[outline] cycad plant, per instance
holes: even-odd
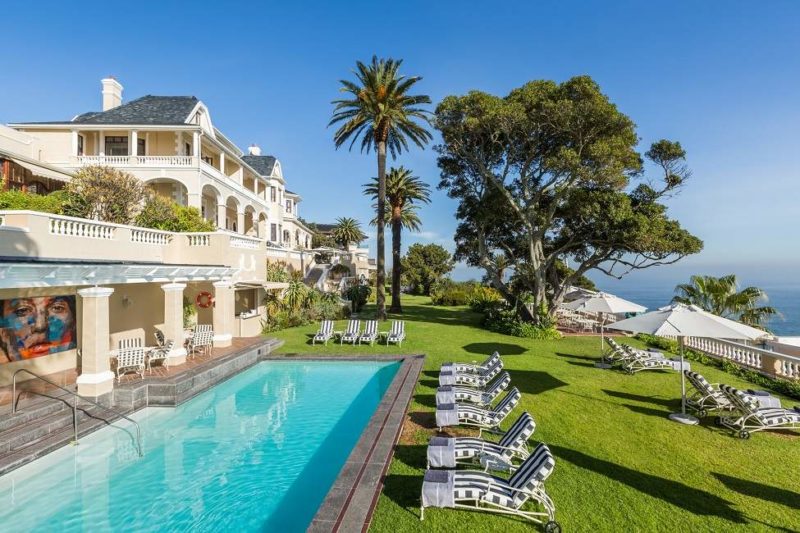
[[[397,168],[392,167],[386,177],[386,199],[390,207],[386,212],[385,221],[391,225],[392,231],[392,297],[390,311],[394,313],[402,313],[400,294],[402,268],[401,263],[401,241],[403,228],[412,231],[419,231],[421,227],[421,222],[417,213],[417,203],[430,203],[430,190],[429,186],[409,170],[401,166]],[[364,185],[364,193],[374,199],[378,199],[379,191],[379,179],[374,177],[372,182]],[[372,222],[377,225],[377,217]]]
[[[733,274],[720,277],[697,275],[692,276],[689,283],[678,285],[675,290],[676,294],[672,302],[695,305],[707,311],[723,317],[735,319],[754,327],[764,328],[769,318],[780,314],[775,308],[770,306],[761,306],[757,304],[767,300],[767,295],[761,288],[750,286],[738,291],[737,277]]]
[[[399,73],[402,60],[379,59],[374,55],[369,65],[357,61],[354,81],[340,80],[341,90],[347,96],[334,101],[334,112],[329,125],[341,124],[333,136],[337,149],[348,142],[350,150],[360,138],[361,152],[375,151],[377,155],[378,175],[377,208],[377,266],[376,289],[377,318],[383,321],[386,317],[384,288],[385,282],[384,220],[386,192],[386,162],[387,150],[394,158],[409,147],[409,140],[421,148],[433,137],[422,124],[428,122],[429,112],[420,106],[432,102],[427,95],[410,95],[410,90],[421,78],[417,76],[406,77]]]

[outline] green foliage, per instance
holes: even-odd
[[[790,397],[800,401],[800,383],[770,377],[753,370],[743,367],[725,359],[714,358],[690,348],[684,348],[684,357],[688,360],[695,361],[708,366],[713,366],[741,379],[745,380],[756,385]],[[640,333],[634,337],[647,345],[676,354],[679,353],[679,346],[677,341],[647,334]]]
[[[431,300],[434,305],[453,306],[468,305],[471,301],[473,292],[476,285],[475,282],[456,282],[449,278],[442,278],[432,284],[430,291]]]
[[[545,340],[561,339],[562,335],[553,324],[545,323],[540,325],[535,323],[520,320],[516,311],[502,302],[494,302],[496,303],[485,306],[482,324],[488,330],[517,337]]]
[[[351,269],[347,266],[341,263],[337,263],[331,267],[329,272],[333,277],[335,279],[339,279],[343,277],[353,276],[352,275]]]
[[[630,179],[642,173],[643,159],[636,149],[639,141],[634,122],[617,108],[590,77],[578,76],[561,83],[543,80],[530,82],[502,97],[474,90],[463,96],[447,96],[436,109],[434,124],[441,134],[442,143],[436,147],[441,175],[440,187],[460,203],[457,209],[456,259],[484,269],[491,284],[507,297],[529,291],[536,306],[545,302],[549,311],[555,309],[568,286],[585,283],[584,274],[592,269],[617,277],[631,271],[674,262],[701,249],[703,243],[667,216],[666,206],[658,202],[678,189],[689,173],[684,164],[685,153],[676,142],[658,140],[645,155],[663,170],[658,190],[647,184],[630,189]],[[536,319],[519,306],[520,313],[527,318]],[[494,260],[502,254],[506,259],[501,265]],[[568,258],[575,269],[565,268]]]
[[[335,240],[331,235],[327,235],[315,232],[312,236],[312,248],[319,248],[324,247],[331,248],[335,248],[337,244]]]
[[[0,210],[28,210],[56,214],[63,214],[63,208],[66,201],[66,192],[62,190],[55,191],[47,195],[43,195],[33,194],[17,190],[3,190],[3,184],[0,180]]]
[[[316,289],[311,289],[298,280],[289,281],[289,287],[280,293],[270,292],[265,299],[264,303],[267,308],[267,316],[262,321],[262,333],[268,333],[291,327],[309,324],[324,319],[334,320],[343,318],[349,315],[349,309],[341,303],[339,296],[333,293],[325,293]]]
[[[188,328],[192,326],[196,321],[196,317],[197,313],[195,306],[192,301],[185,297],[183,299],[183,309],[182,313],[183,321],[183,327]]]
[[[351,301],[352,309],[354,313],[360,312],[367,303],[373,291],[370,286],[366,285],[358,284],[352,286],[347,289],[345,295]]]
[[[93,166],[81,168],[66,186],[67,201],[64,206],[64,214],[77,217],[121,224],[131,224],[148,196],[148,191],[145,185],[135,176],[111,167]]]
[[[336,226],[334,227],[332,235],[336,243],[345,249],[351,244],[358,244],[367,238],[361,229],[361,224],[356,219],[348,217],[341,217],[336,220]]]
[[[501,294],[496,289],[482,285],[478,285],[473,288],[469,301],[469,304],[472,310],[478,312],[483,313],[491,307],[495,306],[502,302],[503,299]]]
[[[290,281],[290,272],[287,263],[280,261],[276,261],[274,262],[267,262],[266,269],[266,281],[271,282],[279,282],[281,283]]]
[[[767,301],[767,293],[761,289],[753,286],[747,287],[739,291],[737,277],[733,274],[720,277],[693,275],[688,284],[681,284],[676,287],[673,302],[695,305],[707,311],[717,315],[737,320],[754,327],[763,328],[768,319],[779,314],[775,308],[770,306],[758,306],[760,302]]]
[[[136,226],[175,232],[208,232],[216,229],[213,223],[204,219],[198,209],[193,207],[182,206],[170,199],[151,193],[135,220]]]
[[[437,244],[424,245],[417,243],[409,247],[406,254],[401,263],[404,284],[408,286],[413,294],[420,294],[429,295],[433,284],[453,270],[455,264],[450,253],[443,247]]]

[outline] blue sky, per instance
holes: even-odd
[[[444,96],[476,89],[502,94],[532,79],[564,80],[578,74],[591,74],[615,103],[637,123],[643,147],[662,137],[682,141],[694,176],[680,196],[670,202],[670,213],[706,242],[705,252],[678,265],[635,274],[622,284],[673,284],[692,273],[738,273],[747,281],[798,282],[800,217],[796,189],[800,171],[796,147],[800,134],[800,106],[797,89],[800,76],[800,3],[789,1],[751,2],[644,1],[640,2],[463,2],[246,2],[139,2],[130,4],[43,2],[4,5],[0,73],[0,123],[68,118],[100,106],[100,78],[113,74],[125,87],[125,100],[146,94],[195,95],[209,105],[215,125],[243,148],[253,142],[280,159],[291,188],[303,195],[302,215],[315,221],[331,221],[339,215],[369,220],[369,205],[359,189],[375,172],[375,157],[334,149],[328,122],[340,78],[347,77],[356,59],[368,60],[373,54],[404,59],[405,73],[424,76],[418,88],[437,102]],[[436,242],[452,248],[455,204],[438,190],[431,205],[422,209],[423,233],[406,237],[404,242]],[[439,181],[433,150],[414,150],[397,160],[434,185]],[[480,276],[459,267],[456,277]],[[621,283],[604,279],[603,286],[612,290]]]

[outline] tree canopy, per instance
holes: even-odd
[[[633,121],[618,110],[592,79],[582,75],[560,84],[550,81],[532,81],[502,97],[478,91],[445,98],[436,109],[434,125],[441,133],[442,143],[436,147],[441,177],[439,187],[460,202],[457,210],[456,259],[484,269],[491,282],[511,302],[520,290],[531,293],[534,304],[552,313],[570,285],[575,285],[588,271],[596,270],[618,278],[633,270],[672,263],[701,250],[702,242],[667,216],[667,208],[661,201],[678,191],[690,175],[680,143],[664,140],[654,143],[644,155],[659,171],[658,179],[643,180],[643,158],[636,149],[638,141]],[[498,264],[511,275],[504,278]],[[642,181],[633,187],[633,179]],[[522,318],[535,319],[529,313]]]
[[[435,244],[424,245],[417,243],[409,247],[406,254],[402,260],[402,276],[405,284],[409,285],[412,293],[429,295],[432,285],[453,270],[454,262],[450,253],[442,246]]]

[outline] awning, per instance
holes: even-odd
[[[230,278],[239,271],[231,267],[211,266],[177,265],[82,263],[38,263],[0,262],[0,288],[21,288],[71,286],[135,283],[157,283],[199,281],[215,281]]]
[[[283,282],[272,282],[250,281],[239,281],[235,283],[235,289],[245,289],[262,288],[266,290],[280,290],[288,288],[289,283]]]
[[[8,158],[13,162],[31,171],[34,175],[65,182],[69,181],[71,177],[68,173],[49,169],[42,166],[31,163],[15,158]]]

